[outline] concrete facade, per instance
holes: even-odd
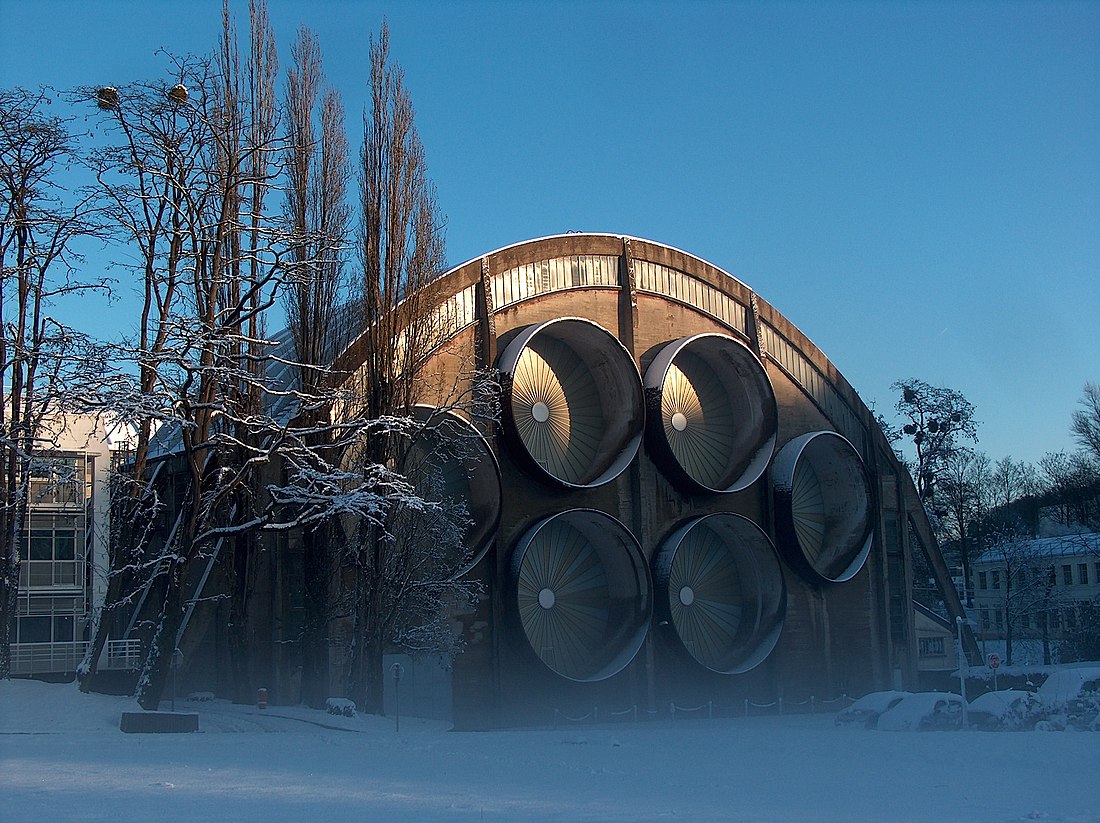
[[[442,294],[474,294],[476,310],[458,317],[454,334],[430,369],[446,387],[467,367],[491,367],[515,337],[533,325],[568,317],[583,318],[607,330],[628,352],[642,375],[664,345],[691,335],[716,334],[734,338],[752,351],[770,380],[778,409],[776,449],[808,432],[839,432],[861,457],[869,483],[871,532],[870,552],[851,579],[835,583],[808,576],[791,557],[798,550],[777,539],[772,468],[747,487],[732,493],[689,493],[672,482],[653,456],[648,438],[622,474],[593,488],[571,488],[535,475],[515,444],[498,432],[485,432],[499,462],[503,489],[500,524],[488,553],[471,573],[484,580],[487,594],[475,613],[460,617],[467,650],[454,660],[454,720],[463,727],[478,727],[506,723],[550,722],[555,711],[576,717],[592,710],[665,712],[669,706],[738,705],[747,698],[756,702],[821,700],[916,682],[917,656],[911,605],[911,520],[924,520],[906,471],[899,465],[868,410],[831,362],[771,305],[733,277],[702,260],[668,246],[620,236],[574,234],[533,241],[499,250],[451,270],[442,281]],[[778,643],[758,666],[736,674],[716,673],[687,658],[672,631],[655,618],[631,663],[610,676],[583,683],[552,671],[526,641],[515,614],[511,564],[524,533],[542,519],[573,509],[592,509],[612,516],[634,535],[651,569],[663,540],[686,520],[714,514],[738,514],[750,520],[777,544],[787,599]],[[565,282],[553,268],[568,259],[573,278]],[[606,284],[606,261],[612,261],[616,280]]]

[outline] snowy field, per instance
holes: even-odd
[[[832,715],[663,722],[550,730],[456,733],[435,722],[402,719],[399,733],[390,718],[340,718],[301,708],[259,709],[223,703],[177,703],[177,709],[199,712],[200,733],[182,735],[126,735],[117,730],[121,711],[137,709],[130,699],[78,693],[76,686],[0,681],[0,819],[14,821],[464,821],[495,820],[632,821],[636,820],[833,821],[1100,821],[1100,734],[1085,732],[882,732],[834,727]]]

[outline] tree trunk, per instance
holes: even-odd
[[[98,675],[98,663],[114,625],[115,606],[122,601],[122,584],[120,575],[116,573],[110,576],[104,603],[100,610],[92,641],[78,672],[79,687],[82,692],[94,691]]]
[[[180,564],[174,564],[170,572],[160,613],[139,680],[135,697],[144,710],[157,710],[168,685],[182,612],[181,588],[183,571]]]
[[[960,537],[959,547],[963,578],[964,597],[967,607],[973,608],[973,589],[970,572],[970,566],[969,549],[965,537]]]
[[[1042,615],[1042,630],[1041,635],[1042,639],[1043,659],[1043,665],[1051,665],[1051,654],[1048,623],[1049,615],[1044,612]]]
[[[12,641],[11,630],[15,623],[14,616],[16,612],[18,589],[19,565],[16,556],[6,554],[0,560],[0,680],[9,679],[11,667],[11,647]]]
[[[255,537],[251,533],[235,536],[230,562],[230,598],[228,639],[233,690],[233,699],[235,703],[248,704],[252,702],[254,693],[252,678],[251,653],[251,636],[248,611],[251,590],[250,569]]]
[[[373,637],[369,637],[366,652],[366,680],[365,711],[370,714],[384,715],[384,643],[380,630],[372,633]]]
[[[302,633],[302,684],[301,701],[312,708],[323,708],[329,693],[329,648],[328,625],[329,582],[331,550],[330,545],[330,531],[324,524],[314,529],[307,530],[302,534],[303,552],[304,621]]]

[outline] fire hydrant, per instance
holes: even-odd
[[[257,704],[259,709],[266,710],[268,703],[268,690],[265,688],[259,688],[257,692]]]

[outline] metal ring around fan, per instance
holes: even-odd
[[[640,377],[632,357],[616,338],[596,323],[579,318],[561,318],[526,328],[505,349],[498,361],[504,392],[502,423],[524,461],[536,474],[566,487],[583,488],[601,485],[615,478],[630,464],[640,444],[644,416]]]
[[[745,344],[726,335],[709,333],[690,336],[664,345],[646,371],[647,437],[652,452],[670,479],[693,492],[715,493],[740,491],[755,482],[764,472],[773,454],[778,424],[778,410],[772,385],[761,363]]]
[[[515,611],[526,642],[541,662],[561,677],[580,682],[598,681],[612,676],[627,666],[643,643],[652,611],[652,585],[644,556],[635,539],[618,520],[600,512],[576,508],[544,518],[525,533],[513,552],[511,567]]]
[[[821,431],[804,434],[791,440],[778,453],[773,464],[774,493],[776,504],[776,531],[780,547],[795,564],[826,582],[842,582],[852,579],[861,569],[869,555],[872,541],[871,498],[870,483],[862,460],[850,442],[836,432]]]
[[[774,648],[781,633],[786,605],[785,581],[775,549],[765,533],[752,520],[730,513],[718,513],[694,519],[675,530],[662,544],[654,563],[657,616],[671,626],[683,650],[697,663],[714,672],[726,674],[743,673],[762,663]]]
[[[443,499],[464,504],[468,519],[463,542],[468,554],[457,574],[464,574],[480,561],[487,551],[498,526],[501,512],[501,484],[499,467],[495,455],[484,438],[471,422],[453,410],[418,405],[413,408],[413,418],[425,426],[415,438],[405,456],[403,471],[419,492],[426,495],[426,499]]]

